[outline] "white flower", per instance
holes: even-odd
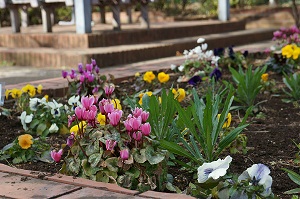
[[[170,70],[174,70],[178,67],[174,64],[171,64],[170,68],[172,69]]]
[[[64,105],[60,103],[58,104],[54,99],[53,102],[49,102],[48,105],[51,109],[51,113],[55,119],[55,117],[59,117],[60,115],[60,109],[58,109]]]
[[[40,104],[41,100],[38,98],[30,98],[29,105],[31,111],[36,111],[37,110],[37,106]]]
[[[202,52],[202,50],[200,46],[196,46],[198,47],[195,47],[193,51],[197,54],[203,53]]]
[[[218,56],[212,56],[211,60],[211,64],[217,66],[218,66],[218,60],[221,58]]]
[[[49,131],[49,133],[55,133],[59,130],[58,126],[54,123],[50,126]]]
[[[33,114],[27,115],[26,111],[23,111],[20,117],[21,122],[23,126],[23,128],[26,132],[28,130],[28,126],[27,128],[26,124],[31,122],[33,117]]]
[[[69,98],[68,103],[71,107],[72,106],[71,110],[74,111],[76,107],[81,105],[80,101],[79,100],[80,96],[79,95],[77,96],[73,96]]]
[[[210,50],[205,52],[205,56],[207,59],[211,59],[212,55],[213,57],[213,52],[214,51]]]
[[[203,165],[198,168],[198,181],[199,183],[203,183],[207,181],[210,177],[211,178],[215,180],[225,175],[230,164],[232,160],[232,157],[228,156],[223,160],[219,159],[210,163],[203,163]]]
[[[198,38],[197,43],[202,43],[206,40],[204,38]]]
[[[181,73],[184,69],[185,68],[184,65],[180,65],[178,68],[178,69]]]
[[[256,186],[259,185],[263,185],[264,189],[265,189],[263,193],[260,193],[265,197],[266,197],[270,195],[271,193],[272,177],[268,174],[270,174],[270,171],[268,167],[263,164],[255,164],[253,165],[242,173],[238,178],[238,181],[249,180],[250,185]]]
[[[202,45],[201,43],[201,47],[203,51],[206,51],[208,46],[207,43],[203,43]]]

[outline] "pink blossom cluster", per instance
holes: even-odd
[[[89,97],[83,97],[81,98],[81,102],[82,106],[80,107],[76,107],[75,110],[75,116],[76,116],[78,120],[83,121],[88,121],[86,122],[92,126],[96,126],[97,106],[96,108],[95,102],[96,102],[94,95]]]
[[[86,64],[85,68],[84,66],[83,68],[83,64],[81,63],[78,64],[78,73],[79,73],[78,75],[74,69],[73,69],[69,72],[63,70],[62,72],[62,76],[63,78],[67,78],[69,76],[71,80],[75,80],[79,81],[80,85],[77,91],[77,94],[79,94],[81,87],[85,84],[93,83],[96,77],[95,78],[95,74],[99,74],[100,69],[99,68],[97,65],[95,60],[93,59],[92,59],[90,64]],[[98,92],[99,88],[98,87],[94,87],[92,93],[94,93]]]
[[[298,43],[300,42],[300,38],[299,37],[300,31],[297,26],[293,25],[295,26],[293,26],[289,28],[281,28],[273,33],[273,39],[271,40],[277,40],[285,42],[289,43],[287,44],[294,43]]]
[[[149,117],[149,112],[143,111],[142,108],[136,108],[132,111],[132,115],[131,113],[124,122],[124,125],[129,136],[135,140],[137,141],[141,141],[143,136],[149,136],[151,132],[151,127],[149,123],[147,122],[146,122]]]

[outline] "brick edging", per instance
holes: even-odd
[[[152,191],[148,191],[143,193],[138,192],[138,191],[126,189],[115,184],[100,182],[95,181],[82,178],[81,178],[59,174],[52,175],[52,174],[44,172],[34,171],[27,170],[14,168],[0,163],[0,172],[9,173],[25,176],[43,180],[46,180],[55,182],[77,186],[93,188],[105,190],[113,192],[125,194],[135,196],[150,198],[162,199],[166,198],[179,199],[190,199],[194,198],[194,197],[183,194],[169,193]]]

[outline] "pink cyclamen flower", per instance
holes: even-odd
[[[93,74],[89,74],[88,76],[87,74],[87,78],[89,82],[93,82],[95,77]]]
[[[105,86],[105,88],[104,88],[106,96],[109,98],[112,94],[115,88],[113,87],[115,86]]]
[[[142,121],[143,123],[146,122],[149,117],[149,112],[143,111],[141,114]]]
[[[91,64],[94,66],[98,65],[96,64],[96,60],[95,59],[91,59]]]
[[[132,112],[133,116],[137,118],[137,117],[141,116],[141,115],[143,111],[143,109],[141,108],[136,107],[133,111],[132,109]]]
[[[92,91],[93,94],[97,93],[99,90],[98,86],[97,88],[96,86]]]
[[[123,111],[121,110],[115,109],[117,110],[112,111],[114,112],[108,113],[108,117],[110,121],[110,124],[113,126],[117,126],[119,123],[123,113]]]
[[[73,143],[74,145],[75,137],[74,133],[73,131],[69,137],[68,135],[67,141],[67,145],[70,147],[72,147]]]
[[[100,72],[100,68],[96,65],[95,68],[95,72],[98,74]]]
[[[85,79],[85,76],[83,75],[82,74],[79,78],[80,82],[82,82],[83,83]]]
[[[141,129],[142,132],[144,136],[149,136],[151,132],[151,126],[148,122],[144,124],[142,124]]]
[[[83,97],[81,98],[81,102],[82,106],[88,110],[89,110],[92,105],[94,104],[95,99],[92,95],[91,97]]]
[[[132,133],[132,136],[134,140],[139,141],[142,139],[143,134],[139,131]]]
[[[71,79],[75,79],[77,76],[77,75],[74,69],[72,69],[70,74],[69,75]]]
[[[62,73],[62,77],[65,78],[68,76],[68,72],[63,70]]]
[[[49,153],[51,154],[51,158],[57,163],[60,162],[62,154],[63,154],[63,150],[61,148],[57,153],[56,150],[53,150]]]
[[[110,150],[109,151],[113,150],[115,146],[117,143],[117,141],[110,140],[106,140],[106,150]]]
[[[85,72],[83,71],[83,67],[82,63],[79,63],[78,65],[78,69],[79,73],[83,74],[81,73]]]
[[[86,64],[86,70],[91,72],[93,68],[93,65],[91,64]]]
[[[127,160],[129,157],[129,150],[128,149],[124,149],[120,151],[120,156],[122,160]]]
[[[142,121],[141,117],[137,117],[139,118],[131,118],[129,121],[129,123],[133,131],[138,131],[140,128],[140,124],[141,126]]]
[[[78,119],[79,120],[85,119],[84,118],[84,117],[86,109],[85,108],[77,107],[75,109],[75,114]]]
[[[105,104],[103,108],[104,108],[104,112],[106,113],[110,113],[114,111],[114,105],[109,103]]]
[[[104,105],[111,103],[109,101],[109,100],[103,98],[99,103],[99,109],[102,115],[103,113],[103,115],[106,114],[105,110],[104,109]]]

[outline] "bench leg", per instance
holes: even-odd
[[[21,26],[20,18],[19,14],[18,9],[17,7],[11,7],[10,9],[10,13],[11,21],[12,31],[13,33],[17,33],[20,32],[20,24]]]
[[[103,24],[107,23],[106,22],[105,10],[105,6],[99,6],[100,8],[100,16],[101,20],[100,18],[101,21],[99,21]]]
[[[132,17],[131,6],[126,6],[127,20],[128,23],[131,24],[132,24]]]
[[[51,9],[48,7],[42,6],[41,10],[42,16],[43,31],[46,32],[52,32],[51,14]]]
[[[141,4],[141,26],[144,28],[150,29],[148,28],[150,28],[148,14],[148,5],[146,4]]]
[[[113,13],[113,17],[112,21],[113,29],[116,30],[121,30],[120,14],[120,9],[119,5],[112,5],[111,8]]]
[[[20,11],[21,17],[21,26],[24,27],[28,27],[29,25],[28,11],[26,6],[23,6]]]

